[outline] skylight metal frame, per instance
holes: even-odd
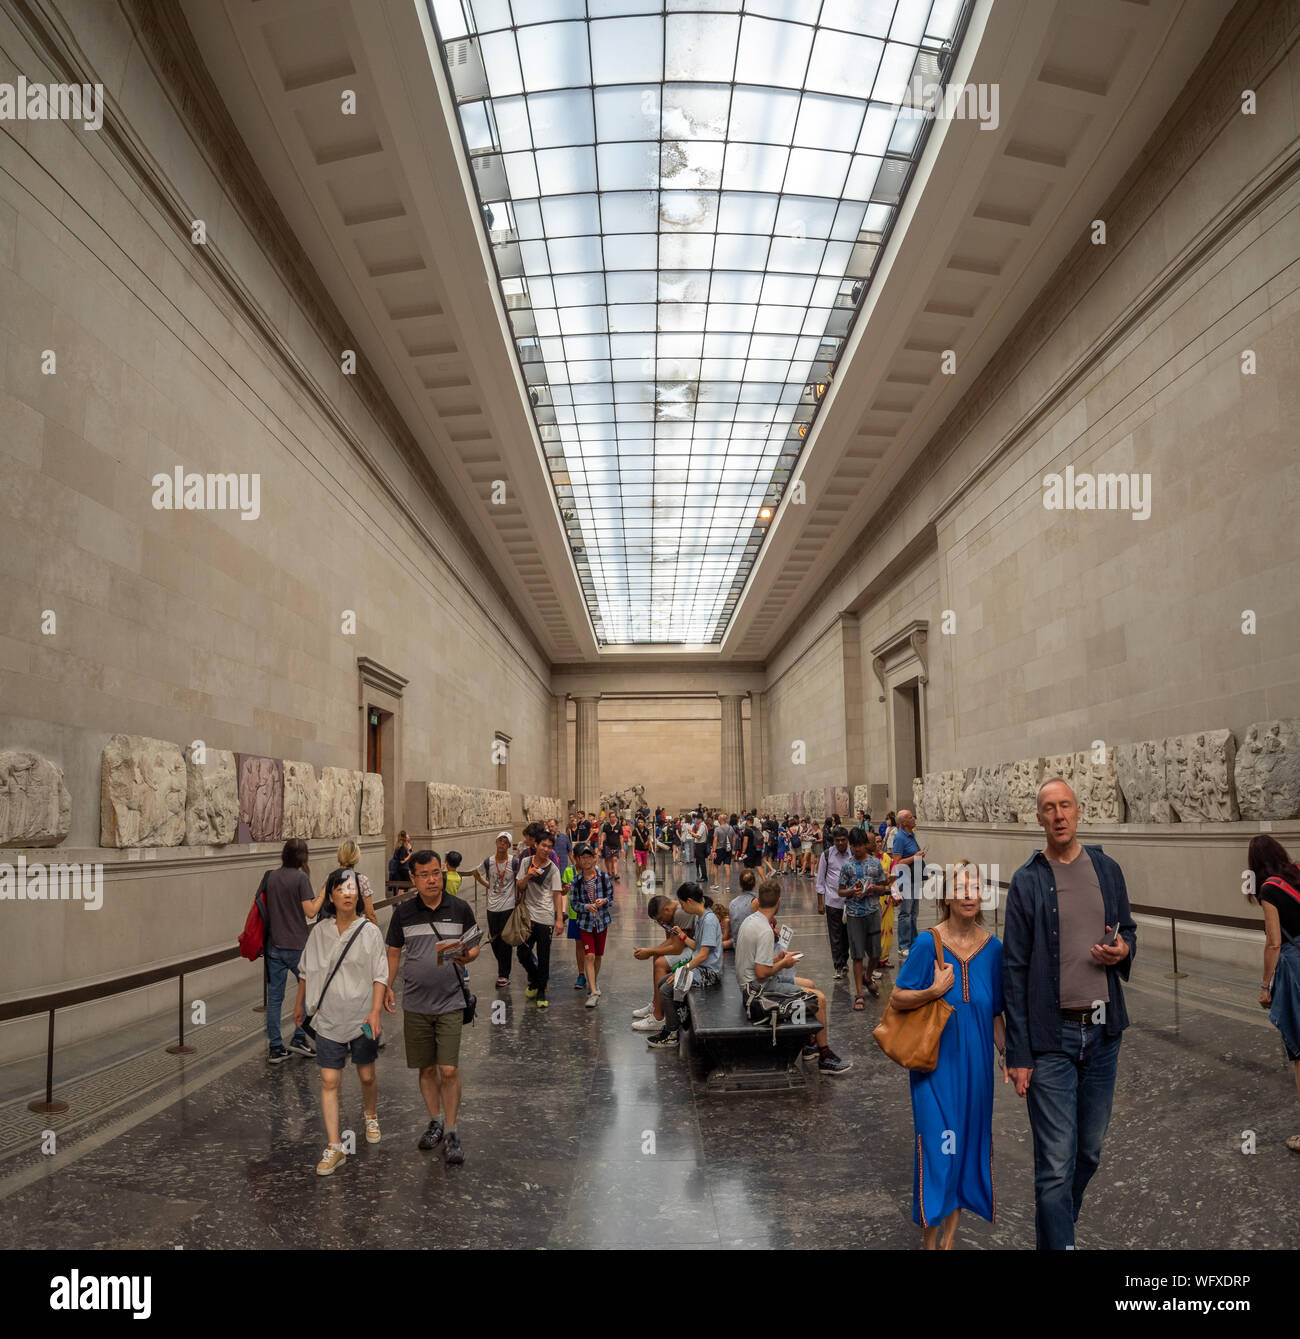
[[[928,56],[930,82],[943,86],[971,16],[972,0],[427,0],[516,354],[598,645],[721,644],[770,523],[759,519],[760,508],[776,509],[811,435],[823,392],[836,371],[927,141],[931,123],[910,104],[910,83]],[[825,53],[851,41],[879,46],[873,95],[886,58],[911,50],[904,94],[898,101],[809,86],[814,60],[822,53],[822,85],[845,74],[827,69]],[[734,26],[730,79],[669,79],[669,24]],[[605,79],[606,39],[619,21],[648,41],[658,24],[658,78]],[[807,35],[798,88],[739,78],[742,50],[777,65],[785,58],[775,37]],[[554,84],[538,51],[561,50],[586,79],[529,88],[525,67]],[[858,108],[853,134],[821,116],[818,142],[799,129],[806,107]],[[890,15],[883,36],[833,29],[823,24],[853,10]],[[789,129],[766,140],[739,134],[760,114],[786,117]],[[681,134],[725,98],[726,115],[713,135]],[[780,156],[780,180],[774,191],[744,172]],[[647,134],[601,137],[601,125],[622,116]],[[915,41],[894,41],[899,22],[925,14]],[[619,174],[638,170],[619,146],[642,145],[639,183]],[[693,228],[673,211],[692,207],[712,228]],[[946,17],[944,38],[927,43],[936,9]],[[814,171],[842,170],[835,195]],[[748,211],[761,211],[765,226],[739,232]],[[443,24],[456,14],[467,33],[443,37]],[[656,569],[671,569],[671,589],[655,588]],[[647,66],[635,43],[617,57]]]

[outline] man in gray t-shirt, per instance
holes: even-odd
[[[287,1048],[283,1043],[281,1021],[288,973],[292,972],[296,981],[301,979],[299,971],[300,959],[310,934],[306,916],[316,914],[320,904],[313,894],[311,883],[304,869],[290,861],[307,862],[306,842],[292,840],[286,843],[282,867],[266,872],[258,891],[264,899],[267,918],[264,949],[267,984],[267,1008],[265,1017],[269,1063],[280,1063],[289,1058],[291,1052],[309,1057],[315,1056],[315,1048],[306,1033],[297,1024]]]
[[[1094,1009],[1100,1003],[1110,1003],[1110,990],[1106,966],[1093,957],[1091,949],[1105,939],[1106,917],[1100,885],[1095,868],[1087,853],[1081,849],[1071,861],[1054,861],[1051,867],[1055,876],[1059,911],[1059,1004],[1062,1009]]]
[[[392,984],[401,965],[403,978],[403,1036],[408,1068],[419,1070],[419,1086],[431,1118],[417,1146],[427,1152],[446,1139],[445,1159],[454,1166],[464,1162],[464,1155],[455,1126],[462,1092],[459,1064],[461,1032],[468,991],[460,971],[479,956],[480,944],[462,950],[460,941],[477,925],[472,909],[462,899],[444,892],[440,855],[430,849],[413,853],[409,864],[417,897],[397,903],[386,935],[389,981],[384,1007],[390,1012],[397,1011]]]
[[[781,891],[778,881],[771,879],[760,884],[758,892],[759,910],[746,918],[738,935],[734,936],[736,976],[743,993],[748,985],[757,984],[765,995],[790,995],[808,991],[817,999],[816,1021],[822,1025],[815,1039],[820,1072],[838,1076],[851,1069],[851,1063],[840,1058],[829,1047],[825,996],[811,980],[794,976],[795,956],[786,950],[777,955],[773,923],[779,908]],[[812,1054],[809,1049],[805,1054],[810,1059]]]

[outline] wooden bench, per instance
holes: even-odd
[[[706,1089],[716,1092],[782,1091],[806,1086],[807,1080],[799,1059],[803,1047],[818,1033],[820,1026],[811,1014],[806,1024],[779,1024],[774,1039],[771,1027],[750,1022],[745,1012],[742,994],[730,959],[725,961],[719,985],[706,989],[691,987],[684,1000],[691,1026],[681,1034],[688,1039],[690,1054],[703,1062]]]

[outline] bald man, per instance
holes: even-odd
[[[1003,982],[1007,1078],[1027,1100],[1034,1147],[1037,1249],[1068,1250],[1075,1248],[1075,1228],[1087,1184],[1097,1169],[1111,1110],[1122,1033],[1128,1022],[1120,980],[1128,979],[1136,949],[1136,932],[1122,870],[1098,845],[1082,846],[1076,837],[1081,811],[1073,789],[1061,778],[1050,778],[1038,789],[1037,818],[1045,833],[1045,846],[1015,873],[1008,891],[1003,942]]]

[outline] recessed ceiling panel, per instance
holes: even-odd
[[[430,0],[514,344],[597,639],[602,644],[721,643],[767,528],[759,509],[774,508],[791,476],[925,140],[914,79],[938,83],[949,68],[964,9],[960,0],[717,0],[670,0],[660,6],[621,0]]]

